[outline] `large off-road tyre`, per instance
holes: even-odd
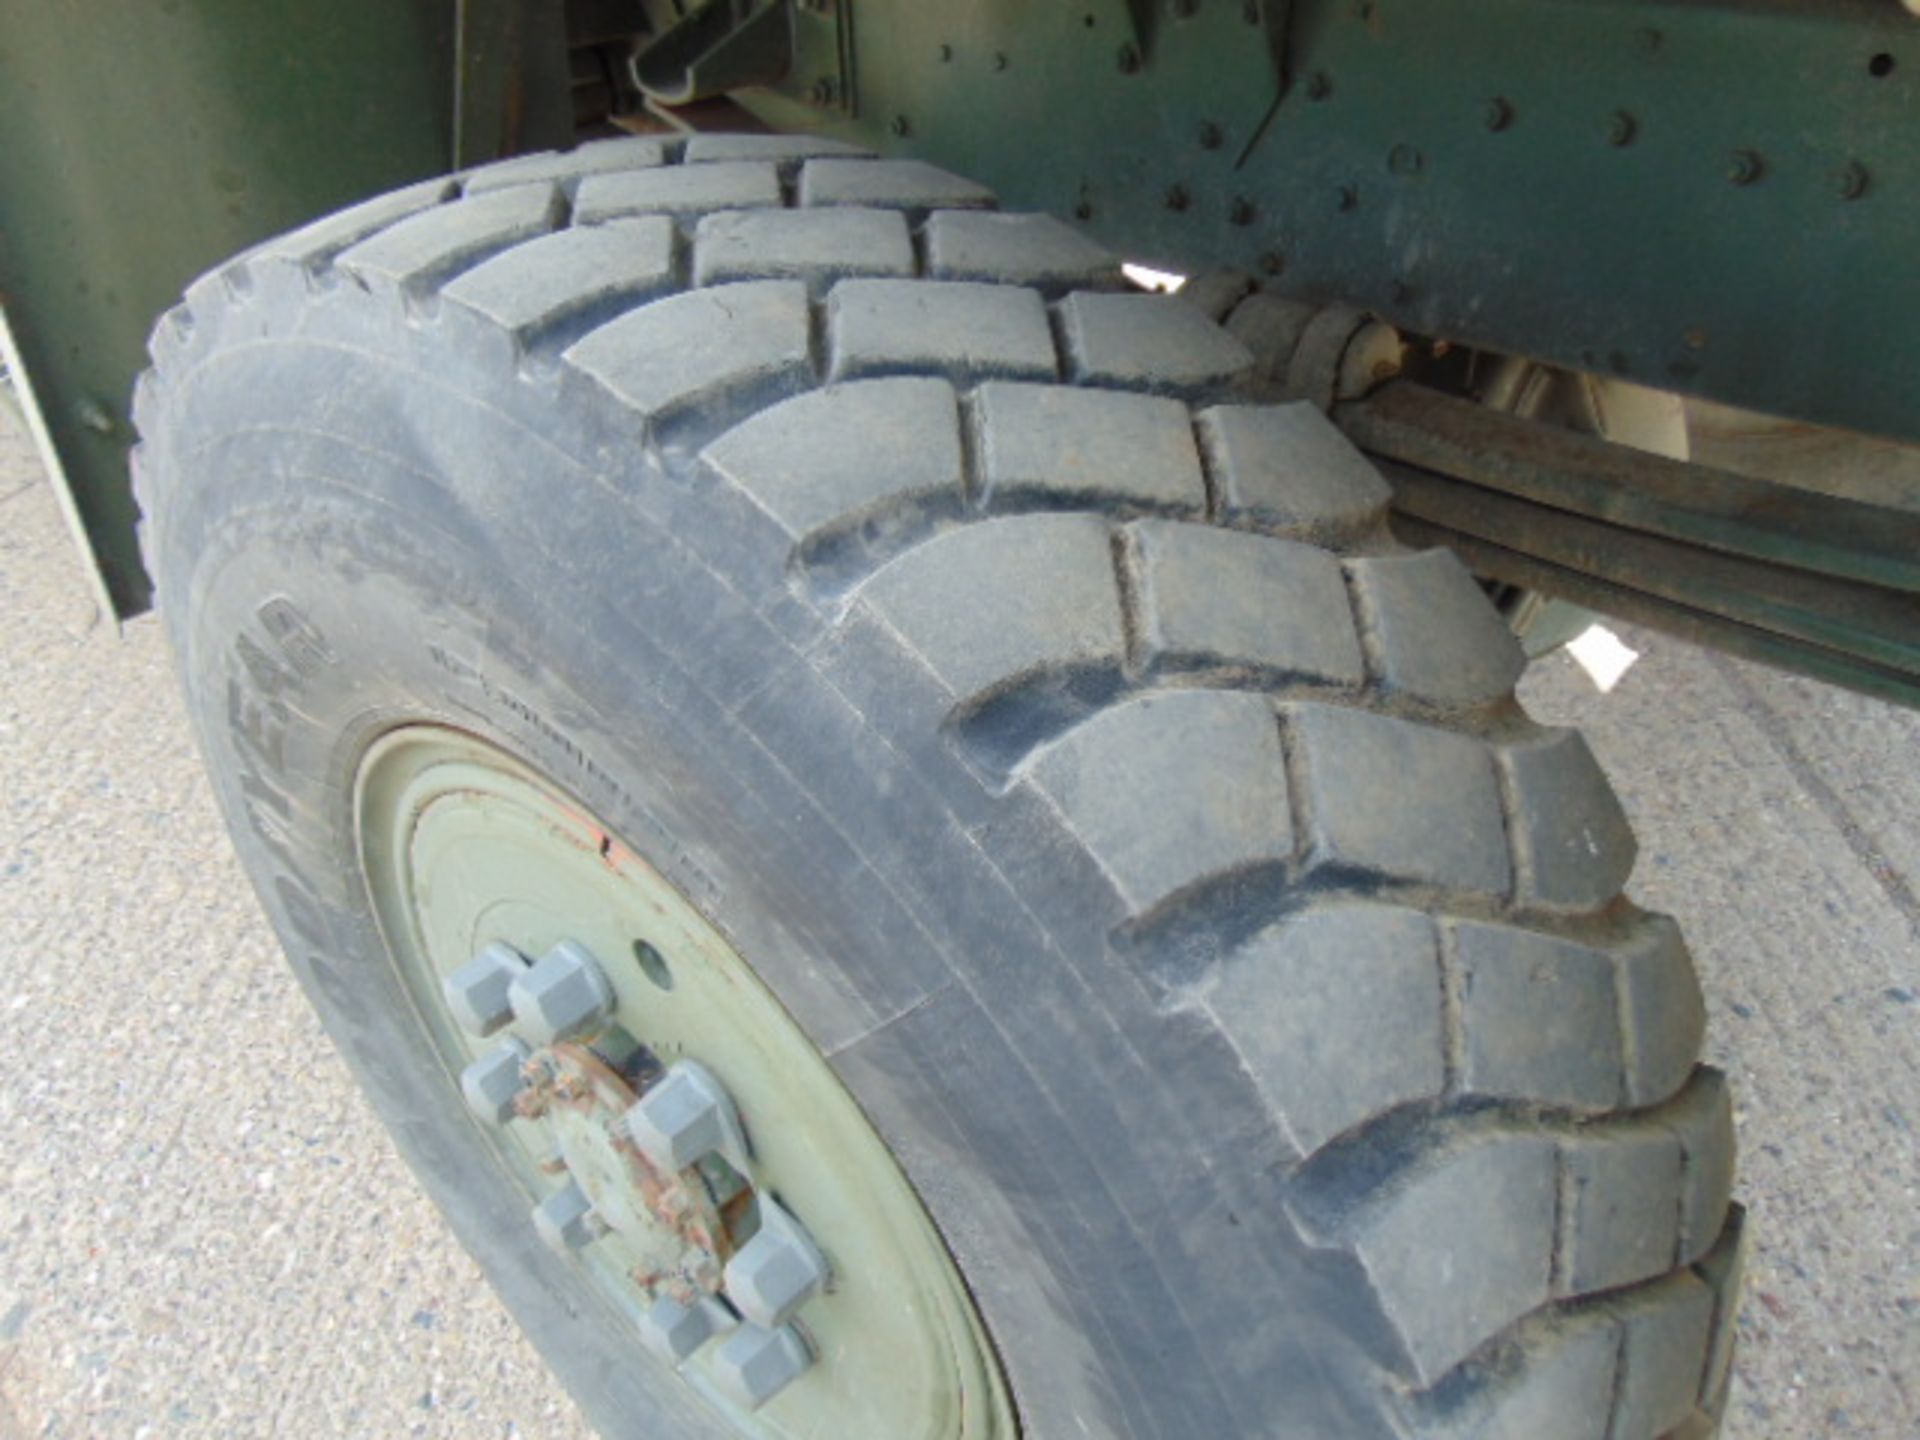
[[[611,1436],[737,1433],[645,1353],[571,1262],[540,1247],[493,1137],[470,1117],[377,923],[356,829],[355,777],[380,738],[424,722],[509,752],[649,861],[778,996],[892,1151],[964,1276],[1027,1437],[1505,1437],[1630,1440],[1711,1434],[1725,1387],[1741,1244],[1725,1083],[1696,1063],[1703,1003],[1676,927],[1622,898],[1635,851],[1621,811],[1579,736],[1534,725],[1513,699],[1519,652],[1456,559],[1394,542],[1379,477],[1316,410],[1263,396],[1243,345],[1194,305],[1128,290],[1114,259],[1050,217],[998,213],[987,190],[936,170],[793,137],[629,139],[509,162],[383,197],[259,248],[200,281],[159,327],[137,405],[147,550],[186,694],[239,849],[304,983],[421,1178],[595,1424]]]

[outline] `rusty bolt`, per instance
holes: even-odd
[[[1487,101],[1483,109],[1483,123],[1489,131],[1497,132],[1504,131],[1512,124],[1514,113],[1511,103],[1503,97],[1495,96]]]
[[[717,1150],[744,1164],[744,1141],[732,1100],[716,1077],[696,1061],[680,1060],[626,1112],[626,1130],[649,1163],[664,1175],[676,1174]]]
[[[671,1364],[679,1364],[687,1359],[724,1328],[731,1317],[718,1302],[704,1299],[687,1306],[663,1296],[642,1316],[639,1325],[642,1342]]]
[[[471,960],[442,979],[443,1000],[461,1028],[474,1037],[485,1037],[493,1034],[509,1023],[513,1016],[508,994],[512,980],[526,971],[529,961],[511,946],[496,942],[485,947]]]
[[[1207,121],[1200,124],[1197,133],[1197,139],[1202,149],[1218,150],[1224,142],[1223,132],[1217,124]]]
[[[1615,112],[1609,119],[1606,134],[1607,142],[1614,147],[1624,147],[1630,145],[1635,138],[1637,130],[1637,122],[1629,112],[1622,110]]]
[[[771,1330],[787,1324],[803,1306],[825,1287],[828,1277],[827,1261],[801,1223],[769,1196],[761,1195],[757,1201],[760,1229],[725,1265],[725,1281],[728,1298],[747,1321]]]
[[[1130,75],[1138,73],[1142,69],[1143,61],[1141,53],[1135,45],[1129,42],[1120,47],[1116,55],[1116,63],[1121,73]]]
[[[1253,203],[1245,197],[1235,197],[1230,204],[1228,212],[1229,222],[1236,226],[1250,225],[1255,219],[1257,212]]]
[[[1177,183],[1167,189],[1164,199],[1165,207],[1171,211],[1183,212],[1189,208],[1191,197],[1185,186]]]
[[[1842,200],[1855,200],[1865,194],[1869,186],[1869,175],[1865,167],[1858,161],[1851,161],[1836,171],[1832,178],[1832,190]]]
[[[1726,174],[1730,183],[1739,186],[1749,185],[1760,179],[1764,172],[1764,159],[1756,152],[1748,148],[1732,152],[1729,158]]]
[[[1332,93],[1332,80],[1324,71],[1316,70],[1308,77],[1304,87],[1307,99],[1317,102],[1327,99]]]
[[[715,1358],[715,1368],[724,1387],[750,1410],[758,1410],[810,1367],[813,1358],[804,1341],[791,1326],[772,1332],[750,1324],[737,1330],[722,1347]]]
[[[570,1180],[543,1199],[531,1212],[532,1224],[542,1240],[561,1254],[582,1247],[606,1232],[593,1214],[591,1201],[577,1183]]]
[[[616,1001],[613,990],[591,954],[575,942],[563,941],[528,969],[513,978],[509,988],[509,1000],[516,1019],[536,1044],[547,1045],[596,1030],[610,1017]]]
[[[500,1125],[516,1115],[516,1100],[526,1086],[524,1066],[530,1052],[525,1044],[516,1037],[508,1036],[500,1046],[468,1065],[459,1078],[463,1097],[474,1115],[488,1124]]]

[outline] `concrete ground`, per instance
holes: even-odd
[[[584,1436],[584,1426],[409,1179],[297,991],[233,863],[187,736],[156,626],[139,621],[119,639],[97,613],[29,444],[0,413],[0,420],[0,887],[0,1135],[0,1436]],[[1527,698],[1543,718],[1586,726],[1643,838],[1635,893],[1687,923],[1711,1001],[1711,1057],[1734,1075],[1756,1247],[1728,1434],[1731,1440],[1920,1436],[1920,901],[1920,716],[1626,630],[1642,659],[1604,696],[1565,655],[1535,667]]]

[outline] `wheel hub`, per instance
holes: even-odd
[[[627,1075],[584,1046],[563,1044],[534,1057],[519,1105],[521,1116],[552,1128],[557,1148],[549,1166],[579,1187],[597,1220],[636,1257],[628,1272],[638,1288],[651,1299],[669,1297],[686,1306],[721,1292],[724,1263],[736,1249],[733,1239],[752,1201],[752,1188],[730,1172],[722,1179],[707,1172],[661,1173],[643,1156],[624,1124],[641,1095]],[[658,1082],[664,1071],[642,1050],[648,1064],[641,1072],[643,1086]]]
[[[836,1440],[1011,1440],[1018,1424],[976,1312],[928,1217],[884,1146],[810,1041],[710,922],[573,798],[498,749],[457,731],[416,726],[384,737],[363,760],[355,799],[364,874],[397,970],[483,1133],[527,1192],[531,1226],[604,1297],[646,1351],[706,1397],[741,1436],[836,1436]]]

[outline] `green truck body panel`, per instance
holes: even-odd
[[[1285,294],[1371,309],[1408,330],[1716,398],[1759,411],[1920,440],[1920,264],[1920,22],[1894,0],[1657,3],[1653,0],[1311,0],[1248,8],[1234,0],[1064,5],[998,0],[959,6],[855,0],[854,73],[842,78],[858,109],[807,103],[818,78],[795,69],[776,99],[747,99],[780,128],[810,127],[933,160],[994,185],[1008,202],[1073,214],[1121,253],[1183,269],[1231,263],[1261,275]]]
[[[130,394],[153,322],[193,278],[225,256],[358,198],[451,168],[454,157],[456,49],[474,74],[495,73],[505,25],[465,6],[372,0],[87,0],[85,7],[34,0],[0,0],[0,105],[7,138],[0,146],[0,297],[111,602],[123,616],[145,608],[148,584],[138,556],[126,456],[131,441]],[[549,107],[469,103],[465,158],[489,158],[500,151],[502,127]],[[539,138],[550,144],[566,136],[549,121]],[[558,54],[558,20],[547,18]]]
[[[1920,440],[1920,264],[1920,22],[1894,0],[989,0],[938,6],[909,0],[634,0],[632,28],[659,36],[637,68],[655,100],[705,101],[722,92],[775,128],[825,132],[938,163],[993,184],[1007,203],[1071,217],[1126,255],[1184,270],[1237,264],[1286,295],[1367,308],[1411,331],[1830,425]],[[0,147],[0,293],[113,606],[126,615],[147,603],[125,470],[129,392],[151,323],[193,276],[252,242],[370,193],[499,154],[565,142],[571,126],[562,0],[338,0],[99,0],[77,21],[66,7],[0,0],[0,93],[11,143]]]

